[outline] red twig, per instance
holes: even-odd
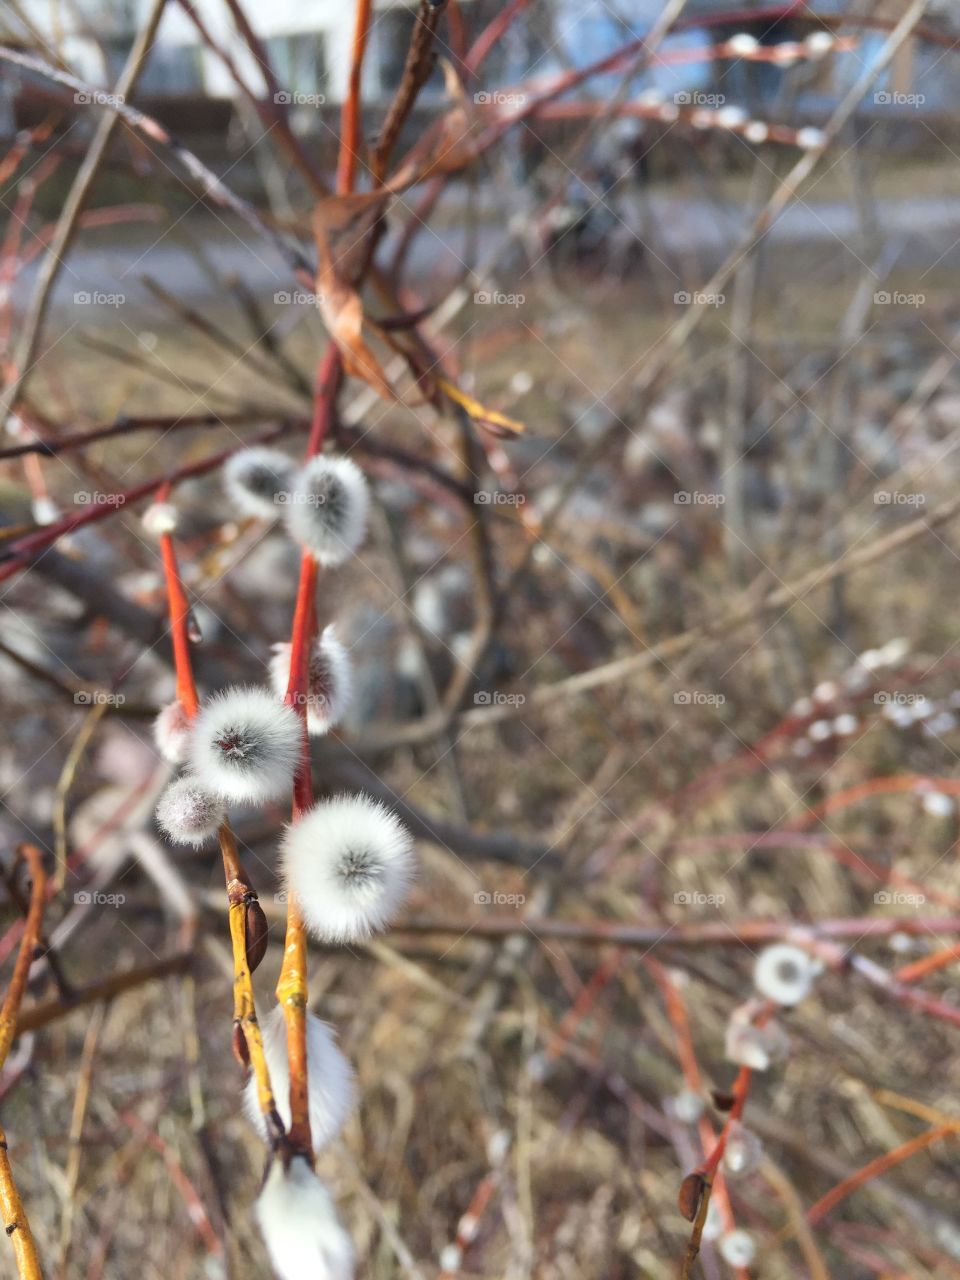
[[[936,1126],[869,1162],[834,1187],[807,1211],[807,1220],[812,1225],[818,1223],[839,1203],[857,1189],[873,1178],[877,1177],[943,1138],[956,1135],[960,1129],[960,1122],[951,1122]]]
[[[160,535],[160,544],[166,582],[171,633],[175,664],[177,698],[190,718],[196,715],[199,704],[193,672],[188,627],[190,608],[182,583],[175,551],[172,532]],[[169,484],[164,484],[158,494],[158,500],[165,500],[169,492]]]
[[[341,116],[341,133],[336,182],[337,193],[344,194],[351,192],[354,187],[362,128],[361,97],[362,67],[370,25],[373,0],[357,0],[351,64],[348,93],[343,105]]]

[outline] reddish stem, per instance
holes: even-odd
[[[357,0],[351,64],[348,93],[343,105],[341,116],[341,136],[336,179],[337,194],[349,194],[354,187],[361,135],[361,95],[362,67],[370,25],[372,0]]]
[[[188,626],[190,608],[180,575],[174,545],[172,532],[160,536],[160,544],[166,581],[171,633],[175,664],[177,699],[191,719],[196,715],[199,705],[195,682],[193,675]],[[163,501],[169,492],[169,484],[164,484],[158,494],[158,500]]]

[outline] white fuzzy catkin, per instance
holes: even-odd
[[[318,1152],[340,1133],[349,1115],[354,1101],[353,1073],[350,1064],[338,1047],[332,1029],[320,1019],[307,1013],[307,1059],[309,1111],[312,1147]],[[277,1110],[286,1128],[290,1123],[289,1087],[290,1083],[286,1025],[283,1008],[276,1004],[262,1024],[264,1050]],[[256,1081],[252,1074],[245,1091],[245,1105],[248,1117],[265,1141],[267,1130],[258,1102]]]
[[[161,795],[156,808],[156,818],[162,829],[175,843],[188,844],[199,847],[215,834],[225,817],[225,810],[222,800],[210,791],[194,776],[187,774],[173,782]]]
[[[765,948],[756,959],[754,970],[754,985],[760,994],[781,1005],[792,1006],[801,1002],[811,991],[814,978],[821,972],[822,966],[803,950],[788,943],[777,943]]]
[[[742,1229],[735,1229],[723,1235],[719,1242],[719,1251],[724,1260],[732,1267],[743,1268],[750,1266],[754,1261],[756,1254],[756,1247],[752,1238],[748,1232]]]
[[[179,764],[185,761],[188,751],[192,722],[180,700],[176,700],[161,709],[154,722],[153,728],[155,742],[162,757],[172,763]]]
[[[145,531],[152,536],[157,537],[175,532],[178,524],[178,512],[176,507],[166,502],[154,502],[144,510],[141,523]]]
[[[237,452],[227,462],[223,471],[224,488],[238,515],[260,517],[269,519],[278,517],[284,509],[283,504],[289,501],[294,470],[294,462],[280,451],[265,447],[254,447]]]
[[[385,806],[364,796],[343,795],[318,804],[287,830],[281,851],[287,891],[295,894],[308,928],[323,941],[342,943],[365,938],[387,926],[403,899],[413,871],[412,837],[395,815]]]
[[[359,547],[365,535],[369,503],[369,494],[366,481],[360,469],[348,458],[322,456],[313,459],[297,473],[286,511],[286,527],[292,538],[312,552],[322,566],[335,567],[346,561]]]
[[[347,651],[337,638],[332,625],[326,627],[311,651],[309,659],[307,696],[307,723],[309,734],[317,736],[325,734],[341,720],[349,705],[352,694],[352,668]],[[274,645],[269,668],[272,687],[281,700],[285,696],[289,682],[291,644],[282,642]]]
[[[280,1160],[274,1160],[256,1205],[256,1216],[275,1272],[279,1280],[352,1280],[354,1273],[354,1252],[352,1242],[339,1221],[332,1199],[324,1185],[302,1157],[294,1157],[285,1171]]]
[[[257,804],[276,799],[291,788],[302,739],[300,720],[293,709],[281,703],[266,689],[237,687],[219,694],[202,708],[194,722],[190,743],[190,760],[194,773],[212,791],[236,802]]]
[[[728,1020],[725,1033],[725,1055],[729,1060],[757,1071],[766,1071],[775,1062],[781,1061],[788,1056],[790,1047],[788,1037],[778,1022],[771,1019],[758,1026],[755,1022],[763,1008],[763,1002],[756,1000],[751,1000],[733,1009]]]

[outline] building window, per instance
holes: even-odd
[[[312,31],[299,34],[271,37],[264,42],[269,60],[278,84],[282,90],[295,95],[312,95],[325,93],[327,86],[327,71],[323,36],[320,32]]]

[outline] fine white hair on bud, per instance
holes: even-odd
[[[266,689],[237,687],[219,694],[203,707],[195,719],[191,736],[189,757],[194,772],[209,789],[231,801],[256,805],[278,798],[291,787],[302,739],[301,725],[295,710],[281,703]]]
[[[309,733],[317,736],[325,734],[341,720],[349,705],[352,694],[352,669],[347,650],[337,638],[332,625],[327,626],[312,648],[309,658],[306,697],[307,725]],[[286,695],[290,674],[290,644],[282,642],[274,645],[269,668],[272,687],[281,699]]]
[[[798,1004],[810,993],[815,978],[822,970],[822,966],[805,951],[788,943],[778,943],[765,948],[757,958],[754,968],[754,985],[760,994],[779,1005],[790,1006]]]
[[[225,817],[223,801],[194,776],[187,774],[174,781],[161,795],[156,808],[156,818],[161,828],[177,844],[188,844],[199,847],[215,834]]]
[[[176,700],[161,709],[156,718],[153,727],[155,743],[162,757],[172,763],[179,764],[185,761],[188,751],[192,722],[180,700]]]
[[[286,511],[286,525],[291,537],[309,550],[324,567],[335,567],[345,562],[359,547],[365,535],[369,504],[369,493],[366,480],[358,467],[349,458],[321,456],[313,459],[297,473]]]
[[[351,1066],[337,1045],[332,1029],[315,1015],[307,1013],[307,1072],[310,1127],[313,1149],[318,1152],[340,1133],[354,1104],[354,1086]],[[282,1006],[276,1004],[262,1024],[264,1050],[276,1106],[286,1128],[290,1123],[289,1087],[290,1083],[286,1023]],[[263,1139],[267,1140],[267,1129],[258,1103],[256,1081],[252,1074],[245,1089],[245,1105],[249,1119]]]
[[[294,462],[279,450],[263,447],[252,447],[234,454],[227,462],[223,471],[224,488],[238,515],[268,518],[276,518],[281,512],[283,503],[289,500],[294,469]]]
[[[365,938],[387,926],[405,896],[414,866],[411,835],[391,810],[365,796],[342,795],[319,803],[286,831],[282,849],[283,868],[288,892],[295,894],[307,926],[323,941],[343,943]]]
[[[152,536],[158,538],[163,535],[172,533],[176,530],[179,518],[177,508],[168,502],[154,502],[144,510],[141,523],[145,531]]]
[[[789,1054],[789,1040],[783,1028],[772,1018],[758,1025],[756,1020],[764,1009],[763,1001],[751,1000],[734,1009],[727,1023],[725,1035],[725,1055],[729,1060],[757,1071],[766,1071],[773,1063],[784,1060]]]
[[[760,1165],[763,1155],[763,1147],[759,1137],[737,1120],[732,1120],[729,1125],[726,1143],[723,1156],[723,1166],[729,1175],[743,1175],[755,1171]]]
[[[338,1219],[331,1195],[303,1157],[294,1157],[286,1170],[280,1160],[274,1160],[256,1204],[256,1216],[276,1275],[281,1280],[351,1280],[354,1274],[354,1252],[352,1242]]]
[[[753,1239],[747,1231],[738,1228],[725,1233],[719,1240],[719,1251],[724,1260],[732,1267],[741,1268],[749,1267],[754,1261],[756,1254],[756,1247]]]

